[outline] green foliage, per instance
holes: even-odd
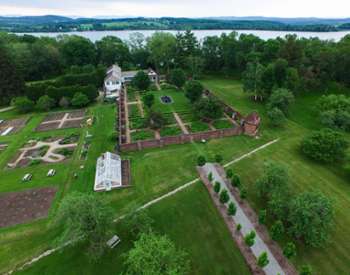
[[[334,131],[330,129],[321,129],[304,138],[301,144],[301,149],[304,154],[310,158],[322,162],[329,163],[343,160],[345,156],[348,147],[348,143],[345,138],[341,133]]]
[[[36,104],[36,108],[42,111],[49,111],[55,104],[55,100],[46,95],[41,97],[40,97]]]
[[[307,192],[297,195],[291,202],[288,218],[289,226],[289,231],[295,238],[304,240],[306,244],[315,247],[319,247],[327,241],[332,224],[334,220],[334,213],[333,204],[330,199],[329,199],[320,192]]]
[[[153,111],[150,111],[147,115],[146,122],[147,120],[146,125],[150,128],[154,130],[158,130],[164,127],[166,123],[166,120],[162,113],[157,112]]]
[[[284,248],[283,251],[284,256],[288,258],[289,259],[296,256],[297,252],[296,249],[296,245],[292,242],[288,242]]]
[[[257,261],[258,265],[263,268],[264,267],[268,265],[269,264],[269,260],[268,257],[267,252],[264,252],[260,254]]]
[[[198,156],[197,161],[197,165],[200,166],[204,166],[206,163],[206,158],[203,156]]]
[[[226,170],[226,176],[229,180],[230,179],[232,178],[234,174],[232,168],[231,170],[230,168]]]
[[[235,174],[232,176],[231,183],[231,185],[234,187],[240,187],[241,185],[241,183],[239,175]]]
[[[208,176],[208,179],[211,183],[213,180],[213,175],[211,171]]]
[[[247,190],[244,186],[240,186],[239,191],[240,189],[240,198],[242,199],[246,199],[248,194]]]
[[[151,232],[152,232],[152,226],[154,222],[154,221],[148,214],[146,210],[142,210],[133,213],[129,216],[126,219],[126,224],[129,229],[129,232],[135,237],[140,235],[141,234],[147,234]]]
[[[220,163],[222,163],[223,159],[222,155],[216,154],[215,157],[215,162]]]
[[[327,127],[340,130],[350,131],[350,98],[343,95],[337,95],[331,94],[333,95],[323,96],[318,100],[317,105],[317,111],[319,112],[321,123]]]
[[[279,88],[281,89],[274,90],[269,98],[268,104],[268,108],[270,109],[277,108],[281,110],[285,115],[288,114],[288,109],[290,105],[294,102],[294,95],[288,90],[284,88]]]
[[[216,119],[222,117],[223,111],[221,105],[216,101],[210,98],[202,98],[194,104],[194,108],[197,116],[201,119],[205,120],[209,120]]]
[[[217,193],[219,193],[221,189],[221,185],[220,182],[215,182],[214,187],[214,191]]]
[[[181,69],[175,69],[170,72],[170,74],[169,79],[171,84],[175,85],[178,88],[182,88],[185,84],[186,80],[186,76],[184,71]]]
[[[82,240],[87,241],[89,245],[88,248],[88,254],[93,259],[98,259],[102,255],[106,245],[106,240],[109,235],[109,231],[112,225],[113,219],[113,210],[105,204],[103,200],[92,194],[86,194],[73,192],[65,196],[62,201],[55,217],[55,224],[63,227],[64,229],[61,234],[59,242],[64,243],[67,241],[73,241],[73,243]]]
[[[29,99],[26,97],[17,97],[12,99],[11,104],[13,106],[21,113],[27,113],[33,111],[34,107],[34,102]]]
[[[267,115],[270,121],[270,124],[275,127],[279,127],[283,126],[287,122],[286,118],[284,114],[279,108],[275,107],[273,108],[267,112]]]
[[[267,214],[267,210],[265,209],[261,209],[259,212],[258,217],[259,223],[262,224],[266,224]]]
[[[148,90],[150,86],[151,82],[147,74],[143,71],[139,71],[135,76],[132,81],[132,85],[142,91]]]
[[[255,231],[252,230],[251,232],[247,234],[244,238],[244,240],[247,246],[248,245],[250,247],[254,245],[255,241],[256,234]]]
[[[200,99],[203,93],[204,88],[202,84],[198,81],[191,80],[187,82],[185,86],[185,96],[189,99],[191,103],[193,103]]]
[[[242,225],[241,224],[237,224],[236,229],[238,231],[240,231],[242,227]]]
[[[222,204],[226,204],[229,200],[229,198],[228,191],[225,189],[221,191],[220,194],[219,199]]]
[[[312,275],[313,271],[312,273],[312,269],[311,266],[307,265],[303,265],[301,268],[300,273],[299,271],[299,275]]]
[[[77,107],[79,108],[84,107],[88,105],[89,101],[88,97],[84,94],[82,93],[75,93],[71,101],[72,106]]]
[[[152,94],[147,94],[142,97],[143,102],[145,105],[146,106],[149,108],[151,108],[153,106],[155,99],[154,95]]]
[[[0,42],[0,105],[4,105],[9,103],[14,97],[19,96],[23,93],[24,87],[24,82],[21,74],[18,70],[14,62],[11,58],[10,54],[4,46]]]
[[[169,275],[173,274],[184,275],[189,272],[189,263],[188,256],[184,251],[177,249],[171,240],[166,236],[161,236],[151,232],[149,233],[141,233],[138,240],[134,242],[134,247],[126,254],[126,274],[145,275],[152,274],[157,275],[161,275],[165,274]]]
[[[232,202],[230,204],[229,202],[228,209],[228,215],[233,216],[236,214],[237,210],[237,209],[236,205]]]
[[[259,196],[268,202],[268,210],[274,215],[278,218],[284,220],[286,216],[288,209],[288,198],[290,194],[289,183],[289,177],[287,169],[283,166],[279,164],[272,162],[265,163],[264,172],[261,178],[257,179],[256,185],[258,192]]]
[[[285,231],[284,226],[282,222],[283,221],[277,220],[272,226],[270,230],[271,234],[271,238],[276,241],[281,239],[282,238]]]

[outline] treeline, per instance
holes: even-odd
[[[1,104],[8,104],[12,97],[24,94],[25,87],[24,82],[28,82],[56,78],[52,87],[73,86],[77,83],[82,86],[91,85],[102,87],[103,73],[101,67],[94,76],[88,75],[100,66],[108,67],[116,62],[125,70],[132,69],[136,70],[151,67],[163,74],[167,74],[173,69],[183,69],[189,77],[196,78],[204,72],[212,72],[226,74],[233,73],[243,76],[246,89],[261,98],[268,97],[272,90],[279,88],[286,88],[295,92],[326,89],[329,82],[337,82],[344,85],[350,86],[350,35],[338,42],[321,40],[316,38],[310,39],[289,35],[284,38],[270,39],[266,41],[250,34],[243,34],[239,36],[236,32],[214,36],[206,37],[201,44],[190,30],[176,35],[165,32],[157,32],[147,39],[140,33],[133,34],[128,41],[123,41],[116,37],[108,36],[94,43],[89,40],[79,36],[69,36],[65,35],[54,38],[43,37],[39,38],[28,35],[19,36],[12,34],[0,33],[0,82]],[[78,69],[88,65],[87,70],[82,73]]]
[[[145,18],[141,17],[137,18],[105,19],[94,19],[90,18],[74,19],[55,16],[37,17],[7,18],[6,17],[0,18],[0,30],[15,32],[63,32],[72,31],[95,30],[162,30],[166,29],[173,30],[183,30],[192,29],[201,30],[220,29],[245,30],[249,29],[254,30],[296,31],[312,31],[323,32],[343,30],[348,28],[348,25],[334,24],[320,20],[314,23],[307,22],[296,24],[271,20],[255,20],[208,18],[174,18],[170,17],[156,18]]]

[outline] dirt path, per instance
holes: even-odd
[[[175,112],[173,112],[173,114],[177,123],[181,130],[182,130],[183,134],[189,134],[189,132],[185,125],[178,114]]]
[[[148,202],[135,210],[136,211],[140,211],[149,207],[161,201],[166,198],[170,197],[183,190],[191,186],[196,183],[201,179],[197,178],[193,180],[157,198]],[[18,268],[10,271],[5,274],[11,274],[17,270],[21,270],[30,265],[40,260],[40,259],[50,255],[55,252],[60,250],[69,244],[70,243],[65,243],[63,246],[52,249],[44,252],[38,256],[27,262]],[[245,154],[239,158],[235,159],[227,164],[225,166],[231,165],[265,148],[278,141],[280,139],[276,139],[276,140],[270,142],[257,148],[249,153]],[[114,220],[114,222],[117,222],[125,218],[128,215],[122,215]]]
[[[225,117],[234,125],[239,126],[237,122],[225,113]]]
[[[140,112],[141,117],[144,118],[145,116],[142,102],[139,94],[137,92],[136,96],[138,107],[138,108]]]
[[[161,136],[159,130],[155,130],[157,131],[154,131],[155,135],[155,139],[159,139],[157,140],[161,139]]]
[[[127,93],[127,89],[125,86],[124,91],[124,101],[125,111],[126,127],[126,142],[129,143],[131,142],[130,128],[129,119],[129,112],[127,99],[128,97]]]

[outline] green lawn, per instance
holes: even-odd
[[[153,94],[155,98],[155,102],[153,107],[152,107],[155,111],[163,113],[179,112],[183,112],[192,111],[192,107],[189,101],[185,96],[183,91],[182,90],[178,90],[166,89],[167,90],[155,91],[151,91],[147,93]],[[163,96],[167,96],[171,97],[172,101],[172,103],[168,104],[164,104],[161,100],[162,95]]]
[[[350,237],[349,232],[350,218],[347,214],[350,203],[350,187],[342,167],[322,166],[305,159],[299,154],[298,145],[302,137],[319,125],[310,107],[316,96],[297,98],[295,106],[291,108],[291,115],[287,126],[280,130],[270,129],[266,120],[266,114],[262,105],[251,101],[243,92],[240,82],[234,80],[207,78],[202,82],[220,97],[244,114],[257,109],[263,118],[261,137],[257,139],[243,136],[212,140],[205,143],[191,143],[122,154],[123,158],[131,159],[132,179],[133,187],[108,193],[99,193],[115,210],[115,217],[123,215],[147,202],[172,190],[197,177],[195,166],[198,155],[203,155],[211,161],[216,154],[221,154],[226,162],[238,157],[278,137],[279,142],[249,158],[235,164],[233,168],[242,178],[242,182],[248,187],[248,198],[254,208],[260,209],[262,203],[257,199],[254,183],[261,173],[264,160],[274,159],[287,165],[291,175],[293,189],[297,192],[313,188],[321,190],[336,201],[336,222],[331,244],[320,250],[305,248],[299,245],[298,249],[299,253],[295,263],[299,266],[304,263],[311,264],[318,274],[346,274],[350,267]],[[198,185],[152,207],[149,211],[156,221],[155,227],[159,232],[168,234],[175,242],[177,246],[184,248],[191,254],[192,269],[195,274],[245,274],[246,270],[239,254],[228,237],[227,230],[217,214],[203,187]],[[58,174],[53,182],[41,182],[40,176],[48,167],[40,168],[31,183],[36,186],[55,185],[61,187],[54,206],[50,212],[50,218],[54,213],[57,203],[64,194],[71,191],[92,192],[96,158],[105,151],[113,151],[115,146],[115,105],[97,105],[90,108],[90,112],[95,115],[95,124],[89,131],[93,136],[87,160],[81,162],[75,155],[68,165],[64,165],[62,175]],[[0,273],[54,245],[52,241],[57,233],[48,224],[47,219],[29,224],[0,230]],[[116,256],[129,249],[131,244],[126,230],[121,223],[116,230],[123,240],[117,251],[108,254],[101,265],[95,266],[88,262],[80,246],[47,258],[36,264],[29,270],[31,274],[61,274],[85,274],[115,272],[121,271],[122,258]],[[173,111],[190,112],[188,103],[181,104],[182,100],[187,101],[182,92],[173,90],[151,92],[157,96],[155,106],[162,112],[169,113]],[[35,114],[17,139],[9,137],[0,138],[0,142],[9,142],[9,147],[0,156],[0,168],[20,145],[32,135],[32,130],[43,117]],[[28,188],[17,182],[18,175],[1,170],[1,192]],[[174,99],[174,104],[166,105],[158,100],[160,94],[169,95]],[[78,173],[78,179],[73,179],[73,173]],[[9,181],[2,180],[4,174]],[[85,169],[78,169],[83,163]],[[194,226],[196,231],[190,231]]]
[[[183,249],[188,253],[191,263],[191,274],[250,274],[243,258],[230,236],[229,232],[224,222],[214,206],[204,186],[200,183],[196,183],[195,185],[186,190],[181,192],[170,198],[168,198],[153,206],[147,211],[154,221],[154,230],[161,234],[167,234],[175,243],[177,247]],[[20,273],[26,274],[118,274],[123,271],[123,263],[124,259],[122,254],[126,252],[132,247],[133,237],[128,234],[129,230],[121,221],[116,226],[116,233],[121,237],[122,241],[120,245],[112,251],[106,254],[100,262],[96,264],[89,261],[86,256],[81,250],[82,246],[65,249],[63,253],[56,253],[40,261],[32,267]]]
[[[264,161],[271,160],[284,164],[288,169],[290,176],[292,189],[296,193],[308,190],[319,190],[335,201],[335,221],[334,230],[331,235],[330,243],[320,249],[314,249],[298,244],[298,255],[294,262],[299,268],[302,264],[311,264],[316,274],[347,274],[350,269],[350,230],[350,217],[347,212],[350,205],[350,194],[349,175],[346,175],[342,165],[321,165],[307,159],[302,156],[299,149],[300,140],[311,131],[320,127],[314,107],[317,99],[321,94],[310,94],[297,97],[295,104],[291,109],[288,124],[282,130],[272,130],[267,127],[265,112],[261,103],[256,103],[250,100],[246,94],[242,92],[242,87],[238,81],[223,79],[207,78],[202,82],[216,94],[237,109],[245,114],[254,109],[258,110],[263,119],[263,130],[262,135],[270,134],[280,138],[279,142],[236,164],[232,168],[241,176],[243,184],[248,187],[248,198],[251,204],[258,210],[264,207],[264,203],[258,200],[255,184],[256,179],[261,175]]]

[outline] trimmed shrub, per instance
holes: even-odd
[[[258,220],[259,218],[259,223],[261,224],[265,224],[266,222],[267,214],[267,210],[265,209],[263,209],[259,211]]]
[[[240,177],[236,174],[235,173],[232,177],[231,181],[231,185],[234,187],[240,187],[241,185]]]
[[[200,166],[204,166],[206,164],[206,160],[204,156],[199,156],[197,159],[197,165]]]
[[[237,210],[237,209],[236,205],[232,202],[230,202],[228,208],[228,215],[233,216],[236,214]]]
[[[233,176],[233,170],[231,169],[227,169],[226,172],[226,177],[228,178],[232,178]]]
[[[219,182],[215,182],[214,187],[214,191],[217,193],[219,193],[221,189],[221,184]]]
[[[215,162],[220,163],[224,160],[223,159],[222,155],[217,154],[216,156],[215,154]]]
[[[224,204],[228,202],[229,201],[229,197],[228,192],[225,188],[225,190],[222,190],[220,194],[220,202]]]
[[[284,248],[283,251],[284,256],[288,258],[289,259],[296,256],[297,252],[296,251],[296,247],[294,243],[293,242],[289,242]]]
[[[255,231],[252,230],[251,232],[247,234],[244,238],[246,245],[248,245],[250,247],[254,245],[255,241],[256,234]]]
[[[258,258],[257,262],[259,266],[263,268],[264,267],[268,265],[269,264],[269,260],[268,257],[267,252],[263,252],[263,254],[262,252]]]

